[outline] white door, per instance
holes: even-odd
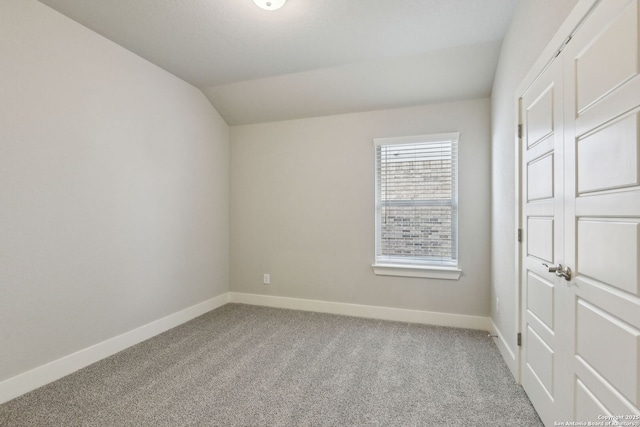
[[[564,289],[555,275],[548,273],[548,267],[563,262],[564,193],[563,166],[563,92],[562,65],[556,60],[527,92],[521,99],[522,143],[523,216],[522,287],[523,304],[522,331],[522,384],[545,424],[553,424],[557,391],[557,352],[562,343],[558,338],[557,328],[562,324],[562,307],[558,302]]]
[[[562,381],[569,384],[568,390],[572,392],[570,404],[558,408],[560,417],[582,421],[602,421],[602,415],[640,415],[640,140],[639,9],[638,0],[604,0],[564,50],[565,78],[565,178],[565,261],[574,271],[574,277],[568,287],[570,300],[564,308],[569,315],[567,342],[571,345],[569,364]],[[621,421],[640,423],[640,417]]]
[[[602,0],[558,57],[521,99],[522,137],[523,225],[525,238],[522,254],[522,384],[545,424],[550,427],[556,421],[607,421],[602,417],[627,416],[619,421],[640,422],[640,384],[640,101],[639,0]],[[548,271],[542,264],[562,264],[567,278]]]

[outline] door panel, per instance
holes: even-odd
[[[546,155],[531,162],[527,166],[528,185],[527,192],[527,200],[531,201],[547,199],[551,199],[554,197],[553,184],[553,179],[554,157],[553,152]]]
[[[554,331],[554,316],[555,296],[554,289],[555,285],[542,277],[530,271],[527,277],[527,310],[531,313],[535,313],[535,315],[550,331]]]
[[[527,117],[526,122],[527,144],[528,148],[531,148],[545,137],[551,135],[554,127],[553,116],[554,86],[552,85],[545,89],[531,104],[527,109],[526,115]]]
[[[578,221],[577,246],[577,269],[582,274],[606,284],[639,296],[639,265],[637,261],[640,254],[640,224],[636,222],[620,221],[621,220],[607,221],[600,219],[582,219]]]
[[[577,157],[578,171],[577,181],[578,185],[578,193],[582,195],[589,192],[634,186],[639,184],[638,161],[639,146],[638,129],[638,112],[614,123],[606,126],[578,141]]]
[[[531,256],[548,263],[553,263],[554,255],[554,221],[553,217],[540,217],[536,218],[528,218],[528,225],[527,253]]]

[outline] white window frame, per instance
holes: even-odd
[[[454,187],[452,202],[454,210],[451,234],[453,249],[453,260],[447,261],[426,260],[386,257],[380,255],[382,226],[381,221],[382,204],[380,199],[381,191],[379,183],[379,160],[377,154],[379,146],[440,142],[451,142],[455,147],[457,154],[458,150],[459,132],[447,133],[401,137],[381,138],[374,139],[375,157],[375,262],[372,266],[374,273],[378,275],[430,278],[452,280],[458,280],[463,272],[460,268],[457,254],[458,250],[458,223],[457,219],[458,205],[458,199],[457,176],[458,172],[457,161],[458,156],[456,154],[452,167],[456,176],[453,183]]]

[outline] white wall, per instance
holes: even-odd
[[[231,127],[231,291],[238,292],[387,307],[484,316],[489,315],[490,196],[489,99],[480,99],[454,103]],[[459,257],[464,276],[459,281],[375,276],[371,268],[374,258],[374,155],[373,138],[448,132],[460,131],[459,157],[460,181],[459,187],[460,223]],[[262,284],[262,273],[270,273],[272,284],[268,286]]]
[[[577,0],[520,0],[503,44],[494,84],[491,101],[492,131],[492,230],[491,239],[492,243],[491,316],[511,353],[516,353],[516,315],[517,311],[515,271],[516,236],[515,141],[517,120],[516,113],[516,89],[543,50],[577,2]],[[500,312],[498,313],[496,302],[500,299]],[[514,360],[508,361],[510,367],[514,369]],[[511,356],[505,353],[506,359]]]
[[[228,127],[200,91],[34,0],[1,0],[0,13],[0,381],[211,298],[228,291]]]

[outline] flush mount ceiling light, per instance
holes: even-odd
[[[286,1],[287,0],[253,0],[255,4],[264,9],[269,11],[273,11],[278,9],[282,7]]]

